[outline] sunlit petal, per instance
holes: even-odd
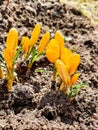
[[[69,60],[67,66],[68,71],[70,75],[74,74],[74,73],[79,65],[80,63],[80,55],[78,54],[73,54],[75,53],[71,54],[71,57],[70,55]]]
[[[60,31],[56,31],[55,36],[55,41],[56,39],[59,45],[61,51],[64,47],[64,38]]]
[[[55,39],[52,39],[49,43],[46,50],[46,56],[49,61],[54,63],[59,57],[60,55],[60,49],[58,44]]]
[[[73,75],[70,82],[70,86],[74,85],[77,81],[79,76],[79,73],[77,73]]]
[[[40,24],[36,24],[34,29],[33,29],[30,41],[30,45],[32,48],[37,41],[40,34],[40,28],[41,28]]]
[[[12,51],[16,53],[16,49],[18,44],[18,33],[16,29],[15,28],[11,28],[8,34],[6,44],[6,48],[10,51]]]
[[[41,40],[40,41],[38,48],[38,52],[41,53],[46,47],[50,39],[50,33],[48,32],[46,32],[43,36]]]
[[[25,53],[25,54],[29,51],[30,43],[30,39],[27,37],[22,37],[22,43],[21,41],[23,53]]]
[[[58,59],[55,63],[57,71],[63,82],[66,82],[64,83],[68,86],[70,82],[70,77],[68,73],[65,65],[62,61]]]
[[[13,54],[6,48],[6,50],[5,48],[3,52],[4,58],[4,59],[9,69],[13,68],[12,67]]]
[[[63,61],[66,66],[69,60],[69,58],[72,53],[69,49],[65,48],[63,48],[61,52],[61,60]]]

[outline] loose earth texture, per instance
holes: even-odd
[[[10,0],[9,4],[6,8],[6,1],[0,3],[0,51],[2,51],[5,46],[6,37],[8,32],[11,27],[15,27],[19,33],[19,43],[21,39],[21,36],[25,35],[30,36],[31,33],[36,23],[40,23],[42,26],[41,35],[48,30],[52,33],[51,37],[54,36],[55,30],[60,30],[64,36],[66,40],[65,45],[66,46],[75,51],[81,55],[81,63],[78,70],[81,74],[79,79],[79,83],[84,82],[88,84],[85,88],[81,89],[77,96],[70,102],[63,93],[57,91],[51,90],[52,80],[52,66],[46,58],[46,57],[41,58],[40,60],[35,62],[31,70],[26,71],[26,67],[25,63],[21,62],[19,66],[17,64],[16,71],[16,76],[14,81],[13,88],[11,92],[7,92],[5,85],[5,81],[0,79],[0,130],[98,130],[98,31],[96,26],[96,28],[92,26],[87,17],[85,17],[77,10],[64,4],[59,3],[59,1],[49,0]],[[39,69],[49,70],[41,73],[34,71]],[[18,67],[23,66],[20,68]],[[51,70],[48,69],[51,68]]]

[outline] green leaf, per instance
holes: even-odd
[[[33,64],[37,59],[38,58],[44,54],[42,51],[41,53],[39,53],[33,56],[33,59],[32,57],[31,61]]]
[[[16,61],[18,58],[21,52],[22,48],[22,46],[20,45],[15,56],[13,62],[13,66],[16,62]]]
[[[71,90],[69,94],[68,93],[68,98],[71,98],[77,95],[80,89],[86,86],[88,84],[84,83],[79,84],[75,85],[74,85]]]
[[[37,53],[36,47],[33,47],[32,50],[31,54],[32,52],[31,56],[32,54],[31,62],[32,60],[35,56]]]
[[[46,70],[38,69],[34,71],[37,73],[40,72],[40,73],[45,72],[46,72]]]
[[[37,72],[43,73],[47,73],[45,72],[49,73],[51,70],[46,69],[48,70],[41,69],[37,69],[33,72],[39,73]]]
[[[80,89],[87,85],[86,83],[82,83],[80,84],[75,85],[71,88],[76,89]]]

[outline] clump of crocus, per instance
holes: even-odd
[[[6,77],[5,77],[7,81],[7,86],[8,90],[11,90],[12,88],[12,86],[14,78],[14,65],[15,61],[14,63],[14,58],[16,54],[16,51],[18,43],[18,33],[16,29],[15,28],[11,28],[8,34],[6,43],[6,47],[3,52],[4,60],[6,64]]]
[[[31,55],[32,55],[34,48],[34,46],[37,41],[40,34],[40,25],[38,24],[36,24],[35,27],[32,32],[31,37],[32,38],[26,37],[28,36],[23,36],[22,39],[21,43],[23,54],[24,52],[24,60],[28,60]]]
[[[22,37],[22,41],[21,42],[22,46],[22,50],[24,54],[24,58],[25,56],[24,60],[28,60],[29,61],[28,66],[28,68],[31,68],[33,64],[36,60],[37,59],[42,55],[44,54],[44,52],[43,54],[44,50],[46,47],[50,39],[50,34],[51,33],[47,32],[42,36],[42,38],[39,43],[38,48],[35,46],[34,47],[35,44],[38,40],[40,33],[40,27],[41,29],[40,24],[36,24],[35,27],[32,32],[31,38],[26,37]]]
[[[44,54],[45,54],[45,47],[46,49],[46,56],[48,60],[52,63],[53,63],[53,81],[55,81],[58,73],[61,80],[61,84],[59,88],[59,90],[64,92],[69,98],[71,98],[76,95],[79,89],[79,88],[84,87],[84,84],[76,84],[77,81],[80,74],[75,72],[80,63],[80,54],[73,53],[72,51],[65,47],[64,46],[64,38],[61,33],[60,31],[57,31],[54,36],[54,38],[50,40],[50,34],[51,33],[47,32],[44,34],[39,42],[38,46],[34,43],[37,43],[40,33],[40,28],[41,28],[39,24],[36,24],[35,27],[32,32],[31,38],[27,37],[28,36],[24,37],[23,35],[21,43],[17,51],[18,41],[18,33],[16,29],[15,28],[11,28],[8,34],[6,43],[6,47],[3,52],[3,58],[1,54],[0,55],[0,78],[3,78],[4,76],[2,69],[1,62],[3,63],[4,61],[6,70],[5,73],[5,78],[7,81],[7,87],[9,91],[10,89],[11,91],[14,78],[14,66],[19,55],[22,51],[23,57],[23,62],[24,60],[27,64],[28,62],[28,68],[31,68],[33,64],[36,60],[38,58]],[[26,68],[25,70],[27,70],[27,65]],[[21,70],[21,65],[20,68]]]
[[[78,93],[78,89],[84,86],[84,84],[81,84],[75,85],[78,79],[79,75],[79,73],[75,73],[76,70],[80,63],[80,54],[73,53],[72,51],[65,47],[64,46],[64,39],[61,33],[59,32],[61,31],[57,31],[55,34],[54,39],[51,40],[48,45],[46,51],[46,56],[49,61],[54,64],[55,69],[53,70],[55,70],[53,74],[54,80],[56,80],[56,74],[58,73],[60,77],[61,81],[61,84],[59,90],[64,92],[66,94],[71,98],[72,97],[76,94],[77,91]]]

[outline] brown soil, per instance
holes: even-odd
[[[7,33],[10,28],[14,26],[19,32],[20,40],[22,35],[26,35],[30,36],[32,29],[38,21],[42,26],[42,30],[41,34],[43,34],[48,28],[53,37],[55,30],[61,30],[66,39],[70,38],[70,40],[65,42],[65,46],[69,47],[77,52],[81,54],[81,63],[79,67],[79,70],[81,74],[80,77],[79,82],[85,82],[89,85],[81,90],[75,98],[70,102],[63,93],[57,91],[51,90],[52,80],[52,71],[48,68],[52,66],[45,57],[39,61],[34,63],[33,68],[29,71],[23,72],[26,68],[26,65],[22,62],[20,66],[25,67],[24,69],[18,72],[16,68],[17,76],[14,82],[12,92],[7,92],[6,88],[4,88],[5,81],[0,80],[0,130],[97,130],[98,128],[98,44],[98,30],[93,27],[89,21],[89,19],[85,17],[77,10],[64,4],[62,4],[56,1],[51,0],[45,1],[47,0],[36,0],[38,1],[30,0],[11,0],[7,8],[6,4],[1,2],[0,9],[0,50],[4,49]],[[42,73],[33,72],[37,69],[42,69],[49,70]]]

